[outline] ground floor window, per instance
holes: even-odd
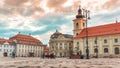
[[[94,53],[98,53],[98,49],[96,47],[94,50]]]
[[[60,53],[60,57],[62,57],[62,53]]]
[[[108,53],[108,51],[109,53],[108,48],[104,48],[104,53]]]
[[[115,54],[119,54],[119,48],[116,47],[114,50]]]

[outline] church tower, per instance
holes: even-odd
[[[84,16],[84,12],[82,12],[82,10],[80,6],[79,7],[77,16],[76,14],[76,19],[73,20],[74,27],[73,25],[74,29],[73,30],[74,37],[78,35],[85,27],[86,29],[86,20]]]

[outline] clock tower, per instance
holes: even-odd
[[[79,7],[78,12],[77,16],[76,14],[76,19],[73,20],[74,27],[73,25],[74,29],[73,30],[74,37],[78,35],[85,27],[86,29],[86,20],[84,16],[84,11],[83,13],[81,7]]]

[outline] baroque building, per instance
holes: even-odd
[[[51,35],[49,42],[49,49],[50,55],[52,53],[53,54],[57,57],[61,57],[70,56],[71,50],[72,50],[73,42],[73,36],[68,34],[63,34],[59,32],[56,30],[56,32]]]
[[[107,57],[111,56],[116,57],[120,57],[120,22],[118,22],[116,23],[117,22],[110,24],[102,25],[98,26],[90,27],[87,28],[88,30],[88,46],[90,57],[96,56],[98,53],[98,57]],[[78,15],[76,15],[76,17],[73,21],[74,26],[72,27],[74,27],[73,32],[74,36],[73,43],[74,47],[73,48],[74,54],[79,53],[84,54],[82,55],[86,55],[86,24],[86,20],[84,16],[81,8],[80,7],[78,11]]]

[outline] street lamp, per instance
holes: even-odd
[[[90,18],[90,11],[85,9],[83,9],[83,14],[86,14],[84,16],[86,19],[86,59],[89,59],[89,55],[88,42],[88,28],[87,23]]]
[[[97,35],[95,39],[96,49],[96,58],[98,58],[98,51],[97,40]]]

